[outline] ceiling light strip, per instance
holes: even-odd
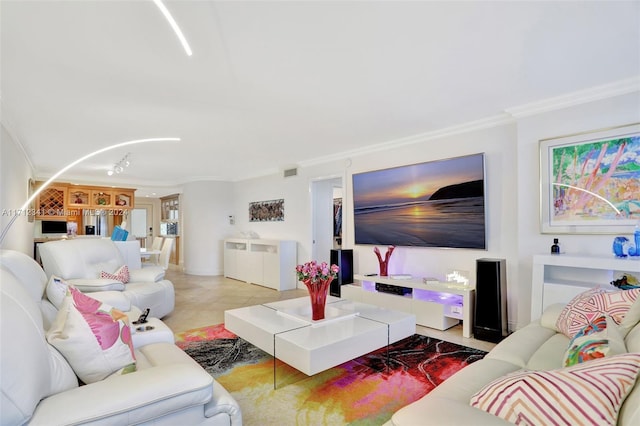
[[[192,56],[192,51],[184,35],[173,17],[161,0],[153,0],[153,1],[163,14],[176,34],[182,45],[185,51],[188,56]]]

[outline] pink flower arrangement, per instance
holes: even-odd
[[[301,265],[296,265],[296,273],[298,280],[307,283],[317,283],[328,280],[330,281],[336,278],[339,270],[338,266],[334,264],[330,265],[326,262],[318,263],[315,261],[311,261]]]

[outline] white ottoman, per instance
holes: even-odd
[[[147,318],[147,322],[143,324],[131,324],[132,340],[134,348],[137,348],[149,344],[162,342],[175,343],[174,335],[171,329],[167,326],[158,318]]]

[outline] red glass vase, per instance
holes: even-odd
[[[388,264],[392,253],[396,246],[389,246],[385,255],[385,257],[383,260],[379,249],[376,247],[374,247],[374,252],[378,258],[379,264],[379,275],[383,277],[388,276]]]
[[[311,300],[312,314],[312,321],[321,320],[325,318],[325,308],[327,295],[330,284],[334,278],[330,278],[326,280],[320,280],[312,283],[311,280],[304,280],[303,283],[307,286]]]
[[[380,261],[379,264],[379,274],[381,277],[385,277],[388,276],[388,265],[386,261]]]

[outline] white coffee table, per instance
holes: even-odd
[[[326,319],[317,321],[311,320],[311,310],[309,297],[304,297],[225,311],[225,328],[271,355],[309,376],[316,374],[415,334],[415,319],[414,315],[329,296],[326,308]],[[274,363],[274,387],[275,383],[275,361]]]

